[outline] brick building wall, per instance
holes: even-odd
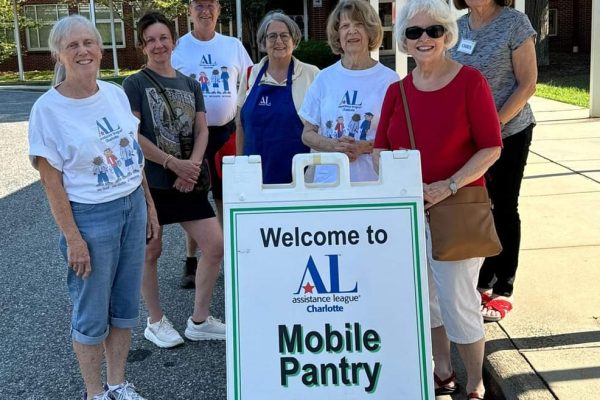
[[[557,34],[549,39],[550,52],[572,52],[574,47],[577,46],[579,52],[589,53],[591,48],[591,34],[592,0],[549,0],[549,9],[556,9]]]
[[[590,53],[591,43],[591,32],[592,0],[549,0],[549,8],[557,10],[557,35],[549,37],[550,52],[572,52],[574,46],[578,46],[579,52]],[[126,5],[123,5],[123,19],[126,48],[117,49],[119,68],[135,69],[140,67],[144,62],[144,58],[141,52],[135,46],[134,31],[132,9]],[[327,17],[338,2],[338,0],[321,0],[321,7],[313,7],[313,1],[309,0],[308,6],[309,22],[309,38],[316,40],[326,40],[326,29]],[[55,64],[48,51],[40,50],[28,50],[25,31],[23,29],[20,36],[25,71],[36,70],[51,70]],[[102,64],[103,69],[113,69],[112,48],[105,48]],[[0,64],[0,71],[14,71],[18,70],[16,56]],[[185,15],[178,18],[180,35],[187,32],[187,19]],[[26,5],[59,3],[59,0],[27,0]],[[72,3],[69,7],[69,14],[78,12],[77,6]]]
[[[126,48],[117,48],[117,59],[120,68],[132,69],[139,68],[144,62],[144,58],[141,52],[135,48],[133,19],[131,7],[123,5],[123,18],[125,42]],[[25,30],[21,30],[20,36],[23,66],[25,71],[40,70],[52,70],[54,67],[54,62],[48,50],[29,50],[27,47],[27,38]],[[104,48],[103,58],[101,64],[102,69],[113,69],[113,56],[111,47]],[[13,57],[0,64],[0,71],[14,71],[18,70],[17,59]],[[29,0],[26,5],[49,4],[58,4],[58,0]],[[70,15],[79,11],[77,5],[70,4],[67,8]]]

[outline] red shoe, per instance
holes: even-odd
[[[438,396],[449,395],[453,394],[458,393],[460,389],[456,381],[456,375],[454,370],[448,379],[442,380],[434,373],[434,380],[438,388],[435,388],[435,395]]]
[[[493,316],[483,315],[484,321],[489,322],[498,322],[506,316],[508,312],[512,310],[513,306],[510,300],[498,298],[494,298],[483,305],[482,314],[486,310],[495,310],[501,315],[497,316]]]
[[[476,392],[473,392],[469,394],[467,398],[468,400],[473,399],[484,400],[484,399],[483,395],[480,395],[480,394]]]

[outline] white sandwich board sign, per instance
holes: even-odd
[[[227,391],[229,400],[265,400],[326,399],[429,400],[434,398],[432,376],[422,190],[419,154],[414,151],[382,152],[380,178],[378,182],[350,184],[347,156],[335,153],[315,153],[295,156],[293,164],[294,183],[284,185],[262,185],[259,156],[224,158],[224,184],[225,268],[227,340]],[[313,164],[337,164],[339,171],[339,182],[327,186],[306,184],[303,177],[305,166]]]

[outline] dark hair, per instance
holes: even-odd
[[[454,5],[456,9],[460,10],[467,9],[468,5],[466,4],[466,0],[453,0]],[[512,0],[494,0],[494,2],[498,5],[502,7],[507,6],[511,6],[513,2]]]
[[[163,14],[159,12],[153,11],[148,12],[139,19],[137,26],[137,43],[139,47],[144,47],[144,39],[143,34],[146,29],[150,26],[156,23],[160,23],[165,25],[169,30],[173,40],[173,42],[177,42],[177,35],[174,24]]]

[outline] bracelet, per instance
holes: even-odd
[[[162,165],[164,169],[167,169],[167,164],[174,156],[169,154],[165,159]]]

